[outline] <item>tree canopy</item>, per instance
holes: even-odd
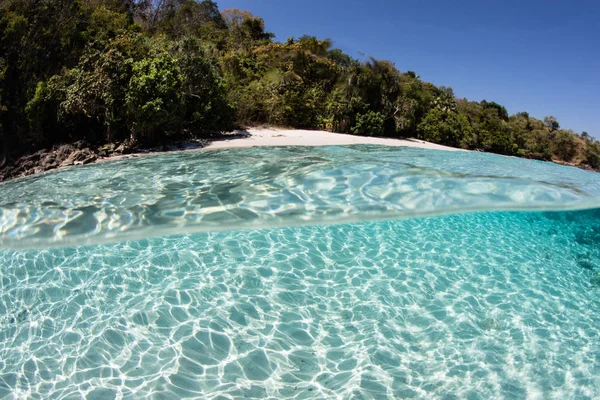
[[[376,59],[358,60],[333,47],[331,41],[308,35],[279,42],[266,29],[263,19],[241,9],[220,10],[213,0],[4,0],[0,5],[0,146],[14,156],[55,144],[80,140],[101,143],[126,139],[140,145],[229,130],[236,126],[263,124],[392,137],[416,137],[440,144],[531,158],[566,162],[597,169],[600,165],[600,144],[585,132],[580,135],[562,128],[555,117],[549,116],[539,120],[522,111],[510,116],[505,107],[493,101],[473,101],[457,98],[452,89],[425,82],[413,71],[401,72],[392,62]]]

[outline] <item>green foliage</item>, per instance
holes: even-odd
[[[587,142],[592,141],[593,138],[587,132],[583,131],[580,136],[583,140]]]
[[[475,102],[457,98],[451,88],[423,82],[414,71],[402,73],[389,61],[373,59],[359,61],[332,47],[332,41],[308,35],[278,43],[266,29],[263,20],[247,11],[233,9],[220,12],[213,0],[171,0],[149,1],[119,0],[5,0],[0,3],[0,145],[17,154],[58,143],[83,139],[93,142],[133,139],[146,144],[178,137],[230,130],[236,125],[269,124],[368,135],[382,135],[390,137],[416,137],[447,145],[546,160],[565,161],[600,169],[600,145],[587,133],[578,134],[561,128],[555,117],[538,120],[524,111],[510,116],[505,107],[492,101]]]
[[[554,116],[547,116],[545,117],[544,118],[544,122],[551,131],[554,131],[560,128],[560,126],[557,120]]]
[[[99,138],[104,136],[107,140],[122,139],[128,136],[126,121],[126,93],[133,71],[134,59],[141,58],[150,51],[149,44],[144,37],[136,33],[124,33],[110,40],[104,48],[98,49],[89,46],[80,59],[78,65],[69,72],[72,77],[72,82],[66,89],[66,98],[61,104],[61,109],[65,117],[85,122],[87,129],[96,134]]]
[[[468,148],[475,142],[475,135],[467,117],[463,114],[459,114],[455,112],[445,112],[441,109],[437,107],[432,109],[418,126],[419,138],[436,143],[440,143],[457,147]]]
[[[89,25],[85,34],[89,40],[99,44],[103,44],[115,37],[124,32],[129,28],[132,21],[132,16],[130,12],[122,12],[124,11],[130,11],[119,6],[118,3],[122,3],[122,1],[101,1],[100,4],[92,5],[95,3],[83,3],[82,7],[89,15]]]
[[[229,47],[233,47],[240,51],[242,49],[247,50],[258,43],[267,44],[274,35],[270,32],[266,32],[264,22],[262,18],[256,17],[247,11],[236,9],[227,9],[222,12],[222,17],[229,31],[229,38],[228,43]]]
[[[45,129],[51,129],[57,125],[57,112],[59,103],[54,97],[46,82],[40,81],[37,85],[33,96],[26,106],[25,110],[29,124],[30,131],[26,140],[33,145],[44,145]]]
[[[177,64],[181,72],[182,80],[183,107],[184,111],[182,125],[185,130],[195,133],[224,131],[233,129],[233,121],[235,117],[235,110],[227,101],[226,87],[217,61],[197,38],[188,37],[175,44],[174,53],[177,58]]]
[[[75,124],[74,120],[65,116],[61,108],[61,104],[66,100],[67,94],[67,89],[73,80],[73,75],[67,71],[64,74],[56,75],[45,81],[38,82],[34,95],[27,104],[25,108],[26,117],[30,128],[19,138],[29,145],[34,147],[47,146],[59,142],[78,139],[71,134]]]
[[[200,2],[192,0],[167,0],[158,3],[157,9],[153,10],[155,14],[153,17],[153,24],[149,27],[151,31],[155,31],[166,34],[171,38],[176,39],[188,36],[196,36],[207,40],[222,45],[225,40],[227,27],[223,18],[219,11],[216,3],[211,0],[205,0]]]
[[[371,136],[381,136],[384,131],[384,116],[378,112],[370,111],[365,114],[357,114],[356,119],[356,124],[351,128],[351,132],[355,134]]]
[[[327,98],[325,107],[325,114],[321,121],[321,127],[330,130],[337,132],[350,132],[350,130],[356,123],[357,115],[366,113],[368,109],[368,105],[364,102],[360,96],[350,96],[341,89],[335,89]]]
[[[143,59],[134,63],[132,67],[132,75],[126,95],[126,104],[129,123],[134,141],[143,141],[155,139],[160,131],[166,134],[175,132],[180,129],[181,115],[183,109],[182,92],[184,77],[175,59],[167,54],[161,54],[155,57]]]
[[[453,112],[456,112],[457,105],[452,88],[440,87],[439,93],[433,102],[433,107],[438,110],[445,114]]]
[[[512,134],[510,128],[510,119],[504,120],[507,115],[505,109],[497,104],[492,102],[482,101],[481,103],[471,102],[465,99],[457,102],[457,110],[468,118],[473,130],[476,140],[472,143],[472,147],[486,151],[497,153],[510,155],[518,153],[518,144],[515,143],[515,135]]]
[[[553,153],[557,155],[558,159],[568,162],[572,160],[575,155],[577,151],[575,140],[575,134],[564,131],[559,131],[554,135],[554,139],[552,142],[552,147]]]
[[[481,103],[484,109],[493,110],[493,114],[499,118],[504,121],[507,121],[509,118],[506,108],[494,102],[488,102],[484,99]]]
[[[596,169],[600,169],[600,142],[595,141],[591,141],[586,143],[585,154],[585,163],[592,168]]]

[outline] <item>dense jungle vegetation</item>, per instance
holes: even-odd
[[[415,137],[436,143],[509,155],[566,162],[598,169],[600,165],[600,144],[585,132],[578,134],[561,128],[556,118],[550,116],[540,120],[521,112],[510,116],[504,106],[491,101],[472,101],[458,98],[450,87],[438,87],[422,80],[412,71],[401,72],[389,61],[372,59],[358,60],[332,47],[332,41],[307,35],[276,43],[260,17],[235,9],[220,11],[213,0],[1,0],[0,8],[0,151],[11,157],[57,144],[83,140],[89,143],[103,143],[121,141],[140,146],[260,124],[390,137]]]

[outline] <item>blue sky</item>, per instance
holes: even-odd
[[[547,115],[555,115],[562,127],[578,132],[585,131],[600,139],[600,0],[318,0],[216,0],[221,10],[228,8],[245,9],[264,19],[268,30],[276,34],[278,41],[305,34],[332,39],[335,45],[356,58],[370,56],[393,61],[401,71],[413,70],[424,80],[453,88],[456,96],[470,99],[495,101],[505,106],[510,113],[525,111],[540,119]]]

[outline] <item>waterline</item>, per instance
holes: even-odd
[[[600,174],[552,164],[479,153],[455,152],[359,145],[306,148],[298,147],[235,149],[160,155],[73,168],[0,184],[0,248],[26,248],[94,244],[177,234],[237,229],[257,229],[300,225],[342,223],[448,214],[457,212],[571,210],[600,207]]]

